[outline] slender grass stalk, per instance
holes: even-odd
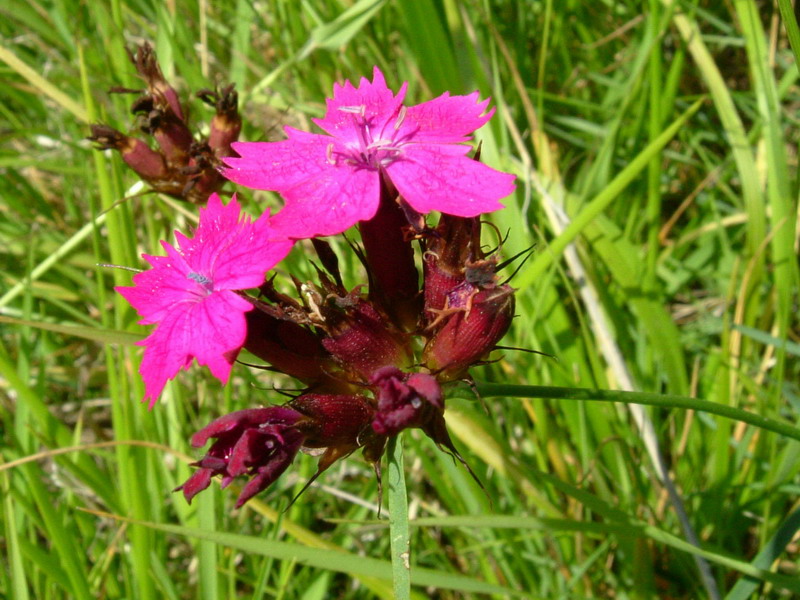
[[[538,255],[531,265],[524,270],[515,284],[522,288],[529,286],[532,282],[542,275],[546,268],[551,265],[592,220],[602,213],[628,184],[646,168],[649,162],[676,134],[700,107],[702,103],[702,99],[696,102],[654,140],[621,171],[572,221],[565,231],[548,246],[548,250]]]
[[[118,521],[139,525],[153,530],[167,532],[171,534],[202,539],[255,555],[276,557],[285,560],[294,560],[302,564],[320,567],[339,572],[376,577],[387,580],[392,579],[392,564],[386,561],[345,552],[306,547],[299,544],[280,541],[266,543],[261,537],[189,528],[168,524],[141,521],[108,513],[90,511],[98,516]],[[501,594],[513,597],[526,597],[525,592],[487,583],[461,575],[425,568],[417,568],[412,572],[411,581],[413,585],[434,587],[472,593]]]
[[[792,0],[778,0],[777,2],[785,29],[793,52],[796,60],[800,61],[800,29],[794,9]]]
[[[482,397],[550,398],[551,399],[627,403],[701,411],[749,424],[795,440],[800,441],[800,428],[787,423],[745,410],[709,401],[684,396],[650,393],[562,387],[526,385],[514,385],[476,382],[477,393]]]
[[[0,476],[0,491],[2,491],[4,509],[3,514],[4,528],[7,533],[7,543],[6,554],[13,597],[18,600],[28,600],[29,596],[28,589],[25,580],[24,564],[20,549],[16,522],[17,517],[10,490],[9,476],[3,472]],[[2,456],[0,456],[0,467],[5,466],[2,462]]]
[[[0,307],[5,306],[21,294],[25,289],[25,287],[46,273],[61,260],[88,238],[96,227],[102,225],[109,214],[103,212],[76,232],[67,243],[63,244],[57,252],[51,254],[34,268],[26,281],[22,281],[16,284],[4,294],[0,299]]]
[[[403,600],[407,600],[410,596],[411,574],[411,550],[409,532],[408,503],[403,462],[403,446],[400,434],[390,439],[387,450],[388,463],[387,474],[389,509],[389,530],[391,550],[392,575],[395,598]]]

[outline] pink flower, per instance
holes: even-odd
[[[387,88],[382,72],[375,66],[372,83],[363,77],[357,89],[349,82],[334,86],[333,98],[327,100],[327,112],[324,118],[313,121],[329,135],[309,133],[286,127],[287,141],[266,143],[235,143],[231,146],[241,156],[222,159],[228,166],[223,175],[235,182],[252,188],[277,191],[286,199],[285,208],[274,218],[274,225],[295,239],[340,233],[359,221],[372,219],[379,203],[381,171],[385,174],[413,210],[424,214],[434,210],[463,217],[470,217],[502,208],[499,200],[514,192],[514,175],[500,172],[467,157],[469,134],[487,123],[494,111],[486,112],[489,100],[479,101],[478,92],[463,96],[450,96],[448,92],[433,100],[411,107],[403,106],[407,83],[403,84],[397,95]]]
[[[174,377],[181,368],[187,369],[193,360],[208,366],[214,376],[224,383],[228,379],[232,364],[245,341],[246,333],[245,313],[253,308],[252,304],[235,291],[261,286],[266,272],[287,255],[293,243],[277,236],[266,212],[254,222],[241,214],[239,205],[235,197],[224,207],[217,194],[209,197],[207,209],[200,209],[200,221],[192,240],[176,231],[178,249],[162,241],[167,257],[143,255],[153,268],[133,276],[134,287],[116,287],[141,316],[140,324],[158,324],[152,334],[140,343],[145,349],[140,371],[145,383],[145,396],[151,408],[168,380]]]

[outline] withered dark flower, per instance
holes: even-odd
[[[444,410],[444,397],[440,385],[434,377],[426,373],[404,373],[399,369],[389,366],[378,370],[370,377],[370,384],[377,388],[377,408],[372,426],[376,434],[389,436],[398,434],[402,430],[414,427],[423,428],[433,417],[435,413],[442,414]]]
[[[191,501],[195,495],[209,486],[212,477],[218,475],[222,477],[222,488],[227,487],[237,476],[247,476],[251,479],[245,486],[237,501],[237,507],[273,483],[291,463],[302,445],[305,437],[298,425],[304,417],[301,413],[286,406],[242,410],[222,416],[211,423],[193,436],[191,442],[192,446],[198,448],[204,446],[212,437],[216,440],[203,458],[194,465],[200,468],[186,481],[174,491],[182,491],[187,501]]]
[[[143,141],[129,136],[106,125],[96,124],[91,127],[92,134],[88,139],[96,143],[96,148],[101,150],[112,149],[121,152],[124,161],[146,182],[156,191],[178,199],[203,204],[211,194],[219,191],[226,181],[219,171],[221,159],[232,154],[231,144],[237,140],[241,129],[237,95],[232,85],[216,90],[202,90],[197,94],[203,101],[215,108],[215,114],[211,121],[208,138],[196,138],[175,89],[164,77],[151,46],[146,42],[130,55],[138,74],[146,84],[145,91],[122,88],[112,88],[111,92],[140,94],[132,104],[131,112],[137,116],[139,129],[155,141],[156,151]]]
[[[324,449],[319,462],[317,476],[336,461],[364,445],[364,440],[370,437],[368,430],[374,411],[371,403],[364,397],[341,395],[304,394],[287,405],[236,411],[217,419],[193,436],[191,442],[193,447],[202,447],[212,438],[216,440],[202,459],[193,465],[200,467],[187,481],[174,491],[182,491],[187,501],[209,486],[212,477],[221,475],[223,489],[239,476],[249,478],[237,500],[237,508],[272,484],[290,465],[301,448]]]

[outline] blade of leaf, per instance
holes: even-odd
[[[631,403],[672,408],[689,409],[714,414],[745,423],[800,441],[800,429],[787,423],[763,416],[759,414],[714,402],[684,396],[639,392],[629,392],[562,387],[497,384],[478,382],[476,387],[480,396],[485,398],[501,396],[510,397],[545,398],[570,400]]]
[[[174,525],[135,520],[105,512],[85,511],[108,518],[131,523],[182,536],[203,539],[251,554],[270,556],[284,560],[291,560],[303,565],[355,575],[366,575],[388,580],[392,577],[391,565],[388,561],[342,552],[306,547],[299,544],[271,540],[267,541],[260,537],[248,536],[217,531],[206,531]],[[424,568],[416,568],[411,575],[412,584],[472,593],[495,594],[518,597],[527,596],[523,592],[484,582],[459,574],[455,574]]]
[[[516,287],[524,289],[540,277],[544,272],[561,254],[564,250],[598,214],[605,210],[626,186],[645,169],[650,161],[676,134],[685,123],[700,107],[703,101],[702,97],[666,129],[639,154],[579,213],[558,237],[549,244],[546,252],[539,253],[534,261],[523,271],[515,282]]]
[[[409,599],[411,578],[409,526],[407,493],[404,474],[402,443],[399,435],[390,439],[387,450],[388,458],[389,518],[392,571],[395,596],[398,600],[405,600]]]
[[[321,48],[331,50],[337,50],[347,44],[365,25],[371,19],[377,14],[386,2],[386,0],[361,0],[354,4],[331,22],[319,26],[313,29],[307,42],[300,52],[297,61],[303,60],[315,50]]]
[[[22,326],[29,326],[39,329],[90,340],[106,344],[134,345],[139,341],[143,339],[143,335],[120,331],[74,325],[67,325],[30,320],[13,318],[0,315],[0,323],[7,323]]]
[[[787,518],[750,563],[754,568],[766,569],[783,553],[786,547],[792,540],[800,528],[800,510],[796,510]],[[761,583],[754,578],[746,577],[738,581],[727,595],[725,600],[744,600],[751,598]]]

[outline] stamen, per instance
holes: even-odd
[[[357,106],[342,106],[338,107],[339,111],[347,113],[358,114],[363,117],[365,113],[365,105],[359,105]]]
[[[400,153],[402,148],[401,146],[382,145],[378,147],[381,148],[379,149],[386,152],[390,152],[398,154]]]
[[[402,106],[399,112],[398,117],[394,125],[394,130],[399,130],[399,129],[403,122],[405,118],[407,110],[407,106]]]
[[[333,155],[334,143],[329,143],[326,149],[326,159],[327,163],[331,165],[335,165],[336,163],[335,158],[334,160]]]

